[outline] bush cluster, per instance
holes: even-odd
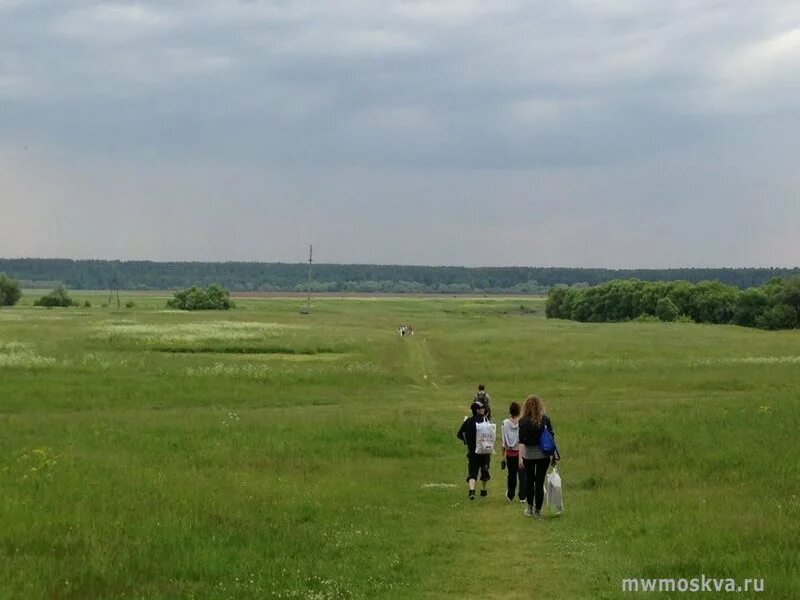
[[[17,281],[6,276],[5,273],[0,273],[0,306],[12,306],[17,303],[21,296],[21,292],[19,284]]]
[[[684,281],[662,282],[647,282],[635,279],[613,281],[593,287],[573,287],[559,286],[550,290],[546,305],[546,317],[589,322],[610,322],[636,319],[670,321],[691,321],[699,323],[732,324],[774,330],[800,328],[800,276],[786,279],[775,278],[760,287],[743,290],[714,281],[707,281],[694,284]]]
[[[210,284],[206,290],[194,286],[174,293],[174,297],[167,302],[167,308],[185,310],[227,310],[234,307],[234,303],[230,299],[230,292],[218,284]]]
[[[39,300],[34,301],[34,306],[51,307],[65,307],[78,306],[79,304],[68,296],[66,289],[62,286],[58,286],[46,295],[41,297]]]

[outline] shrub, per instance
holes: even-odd
[[[91,305],[90,301],[86,300],[83,305],[86,308],[91,308],[92,305]]]
[[[19,285],[17,281],[8,277],[4,273],[0,273],[0,306],[12,306],[16,304],[22,295]]]
[[[218,284],[210,284],[206,290],[194,286],[174,293],[174,297],[167,302],[167,307],[170,308],[184,310],[227,310],[234,307],[234,303],[230,299],[230,292]]]
[[[681,314],[677,317],[676,322],[681,323],[694,323],[694,320],[689,316],[685,314]]]
[[[684,281],[664,282],[646,282],[638,280],[616,280],[592,287],[556,287],[551,290],[546,303],[546,317],[568,319],[585,322],[603,322],[624,321],[632,319],[643,320],[645,315],[656,316],[663,321],[674,321],[723,324],[735,323],[739,325],[769,329],[784,329],[800,327],[800,276],[787,279],[774,278],[759,288],[743,290],[714,281],[703,281],[695,285]]]
[[[679,314],[678,308],[670,298],[666,297],[662,297],[657,301],[655,309],[655,314],[660,321],[667,322],[672,322],[676,320]]]
[[[643,313],[634,319],[637,322],[647,323],[650,322],[658,322],[661,320],[654,315]]]
[[[34,306],[53,307],[63,307],[78,306],[78,303],[71,299],[68,295],[66,289],[62,286],[58,286],[49,293],[34,302]]]
[[[764,311],[764,313],[757,318],[756,323],[757,327],[770,330],[789,329],[795,328],[798,324],[798,311],[793,307],[786,304],[777,304]]]
[[[126,302],[125,307],[129,309],[133,309],[135,307],[135,303],[134,302],[129,300],[129,301]]]

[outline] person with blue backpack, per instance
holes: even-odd
[[[541,520],[541,510],[544,498],[544,482],[547,471],[551,463],[555,466],[560,457],[555,442],[554,432],[550,418],[545,414],[545,408],[542,399],[535,395],[531,395],[526,398],[523,407],[523,415],[519,422],[519,468],[524,470],[526,474],[526,487],[525,496],[527,504],[524,514]]]

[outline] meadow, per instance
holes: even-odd
[[[668,594],[621,594],[621,579],[680,577],[764,578],[763,598],[800,598],[800,443],[800,331],[768,332],[731,326],[672,323],[589,324],[545,319],[543,298],[325,298],[313,300],[311,315],[300,314],[302,299],[240,298],[234,311],[188,313],[165,310],[166,296],[137,294],[134,309],[102,308],[106,294],[73,293],[93,306],[47,310],[30,306],[35,295],[27,292],[19,306],[0,310],[0,599],[318,599],[395,598],[565,599],[675,596]],[[496,416],[502,416],[509,402],[537,392],[547,402],[561,453],[566,513],[539,521],[523,518],[523,506],[503,499],[505,473],[494,458],[489,498],[467,502],[464,449],[455,436],[478,383],[486,383]],[[412,324],[417,335],[398,337],[399,324]]]

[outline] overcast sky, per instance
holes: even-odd
[[[800,249],[800,4],[795,0],[546,0],[381,0],[235,0],[107,2],[68,0],[0,0],[0,256],[192,260],[303,261],[310,241],[320,262],[629,267],[799,265]]]

